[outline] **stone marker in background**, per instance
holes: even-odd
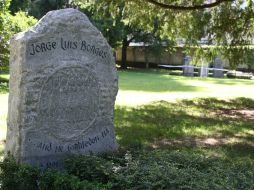
[[[183,75],[186,76],[193,76],[194,74],[194,66],[190,64],[191,58],[191,56],[185,56],[184,58],[184,62]]]
[[[223,63],[222,60],[218,57],[216,57],[214,61],[213,67],[214,69],[218,69],[219,70],[214,70],[213,73],[213,77],[216,78],[223,78],[224,76],[223,69],[222,71],[223,67]]]
[[[201,67],[200,68],[199,73],[200,77],[207,77],[208,75],[208,70],[209,72],[208,68],[208,64],[206,62],[204,65],[203,63]]]
[[[80,154],[101,153],[116,150],[117,146],[115,136],[113,122],[113,114],[115,98],[118,90],[116,69],[111,47],[108,44],[100,32],[93,26],[85,15],[77,10],[73,9],[66,9],[50,12],[39,21],[36,25],[26,32],[15,35],[11,40],[10,81],[10,87],[8,121],[8,127],[6,147],[6,154],[11,154],[21,163],[26,163],[44,168],[51,167],[61,167],[61,162],[65,156],[72,154]]]

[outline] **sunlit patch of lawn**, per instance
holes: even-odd
[[[243,97],[254,98],[254,88],[250,88],[254,85],[254,80],[232,79],[226,79],[205,78],[193,77],[175,76],[169,75],[166,71],[136,70],[130,71],[119,71],[119,90],[116,102],[116,104],[121,105],[134,106],[139,105],[146,104],[153,101],[158,101],[162,100],[169,101],[174,101],[178,99],[189,99],[197,97],[214,97],[223,99],[227,99],[237,97]]]

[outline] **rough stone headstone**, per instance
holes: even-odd
[[[183,75],[186,76],[193,76],[194,74],[194,66],[190,64],[191,58],[191,56],[186,56],[185,55],[184,60]]]
[[[214,78],[222,78],[224,77],[223,68],[223,64],[222,60],[218,57],[216,57],[214,61],[213,68],[214,68],[213,75]]]
[[[15,35],[11,40],[10,79],[10,87],[8,121],[8,127],[6,147],[6,154],[11,154],[21,163],[26,163],[44,168],[51,167],[61,167],[61,163],[65,156],[73,154],[96,154],[116,150],[117,146],[115,136],[113,122],[113,115],[115,99],[118,89],[116,68],[112,50],[103,36],[91,23],[86,15],[75,9],[64,9],[47,13],[37,24],[26,32]]]

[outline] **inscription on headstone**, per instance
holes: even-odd
[[[61,167],[61,163],[65,157],[71,154],[88,154],[92,153],[96,154],[116,150],[117,146],[115,137],[113,121],[113,114],[115,99],[118,90],[117,81],[117,77],[114,58],[110,47],[100,32],[93,26],[85,15],[77,10],[73,9],[62,9],[64,10],[53,11],[44,16],[37,24],[26,32],[15,35],[11,40],[10,79],[10,86],[7,139],[6,146],[6,154],[11,154],[21,163],[27,163],[45,168],[50,167]]]
[[[87,130],[91,126],[97,115],[99,110],[98,106],[99,100],[99,84],[94,74],[93,74],[86,69],[81,67],[66,67],[58,70],[49,76],[49,77],[42,87],[38,104],[38,128],[41,128],[41,130],[48,131],[50,135],[54,136],[56,138],[63,139],[74,138],[69,134],[72,134],[73,128],[76,131],[74,135],[78,136]]]

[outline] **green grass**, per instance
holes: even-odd
[[[220,115],[219,111],[223,109],[230,109],[242,107],[242,109],[254,109],[253,103],[252,99],[254,95],[253,81],[249,80],[201,78],[193,78],[178,76],[170,76],[166,71],[160,70],[133,70],[131,71],[119,71],[119,93],[117,97],[115,116],[116,131],[118,140],[121,146],[126,147],[138,144],[148,147],[153,147],[157,148],[166,147],[170,144],[173,149],[175,145],[186,148],[185,143],[187,141],[191,148],[199,148],[205,144],[204,141],[212,141],[217,146],[208,146],[211,150],[216,148],[223,149],[223,154],[233,153],[237,155],[235,148],[248,152],[252,147],[251,142],[254,134],[252,125],[253,121],[249,119],[228,117],[228,115]],[[5,139],[8,95],[8,85],[2,85],[0,88],[0,140]],[[2,84],[8,84],[9,74],[1,74]],[[195,97],[206,97],[206,99],[195,99]],[[245,95],[245,99],[236,97]],[[227,141],[223,143],[217,143],[220,141]],[[181,98],[189,98],[182,101]],[[178,141],[184,142],[177,144]],[[244,149],[240,148],[244,145]],[[251,152],[250,156],[253,156]]]
[[[230,148],[234,152],[233,144],[241,140],[241,144],[248,144],[253,136],[252,120],[235,118],[223,117],[217,113],[220,109],[240,107],[246,108],[253,105],[252,99],[254,95],[253,81],[249,80],[202,78],[175,76],[168,75],[167,71],[159,70],[133,70],[131,71],[119,71],[119,92],[117,98],[115,116],[116,131],[118,140],[121,146],[126,147],[135,144],[141,144],[148,147],[163,147],[168,144],[174,144],[173,141],[188,141],[188,137],[192,148],[195,141],[197,145],[205,145],[200,142],[207,140],[216,141],[223,140],[229,142],[220,145],[226,148],[227,153]],[[6,86],[0,86],[0,140],[5,139],[8,95],[8,85]],[[9,74],[1,74],[0,77],[6,83],[9,78]],[[231,99],[239,96],[245,96],[245,99]],[[196,97],[211,97],[206,99],[193,99]],[[246,145],[247,153],[250,146]],[[181,98],[189,98],[182,101]],[[213,150],[215,146],[210,146]],[[186,147],[181,144],[180,146]]]
[[[164,71],[155,71],[134,70],[130,71],[119,71],[119,90],[115,110],[115,123],[117,139],[120,148],[119,155],[100,161],[107,164],[97,168],[106,169],[108,162],[118,164],[114,170],[119,172],[117,179],[111,182],[120,181],[115,185],[127,185],[115,189],[125,189],[133,187],[133,189],[167,189],[169,186],[176,189],[253,189],[254,165],[254,94],[253,81],[247,80],[202,78],[191,78],[179,76],[170,76]],[[8,95],[8,85],[2,85],[0,89],[0,154],[3,154],[3,140],[5,139]],[[83,172],[87,175],[89,171],[82,169],[91,165],[84,161],[75,160],[70,162],[73,174],[82,180]],[[8,80],[8,75],[0,75],[2,79]],[[99,175],[98,182],[102,182]],[[24,177],[24,182],[29,178]],[[85,166],[76,167],[80,164]],[[24,169],[20,168],[21,174]],[[38,184],[35,179],[34,185]],[[93,169],[88,170],[93,173]]]
[[[254,132],[253,119],[244,118],[244,115],[221,114],[221,110],[230,110],[235,108],[240,109],[254,109],[254,100],[246,98],[239,98],[225,101],[216,99],[202,98],[203,99],[184,100],[173,103],[162,101],[133,108],[122,106],[117,106],[115,114],[116,133],[119,142],[123,147],[136,146],[140,146],[148,148],[163,149],[174,149],[190,150],[194,151],[198,150],[210,154],[215,154],[222,157],[233,158],[241,158],[243,157],[254,158]]]
[[[254,110],[254,95],[253,80],[201,78],[195,77],[171,76],[165,71],[133,70],[135,71],[119,71],[119,92],[117,98],[117,104],[115,116],[116,131],[119,143],[124,147],[133,146],[139,146],[160,149],[176,149],[205,152],[205,154],[211,154],[229,158],[249,157],[254,158],[254,131],[253,120],[231,114],[221,114],[221,110],[242,109]]]
[[[160,71],[142,70],[136,70],[132,71],[119,71],[119,90],[116,103],[119,105],[135,106],[137,105],[146,104],[153,101],[158,101],[162,100],[169,101],[174,101],[178,99],[182,99],[200,97],[214,97],[224,99],[239,97],[243,97],[254,98],[254,88],[251,87],[254,85],[254,80],[230,79],[224,78],[226,79],[205,78],[193,77],[173,76],[168,74],[168,72],[159,70]]]

